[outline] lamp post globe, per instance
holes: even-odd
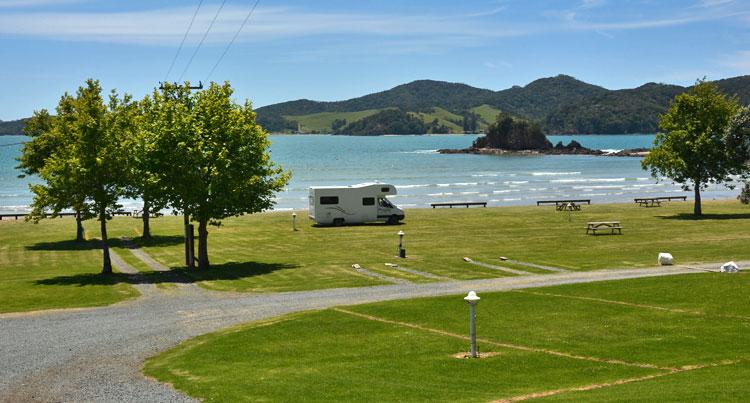
[[[478,353],[476,344],[475,315],[475,307],[478,302],[481,298],[478,296],[474,290],[468,292],[467,296],[463,299],[469,304],[470,312],[470,353],[472,358],[478,358]]]

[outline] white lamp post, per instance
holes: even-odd
[[[399,237],[398,255],[401,259],[406,257],[405,249],[403,247],[403,238],[405,234],[401,229],[397,234]]]
[[[469,305],[470,309],[470,328],[471,358],[478,358],[478,354],[476,344],[475,317],[475,306],[481,298],[477,296],[475,291],[469,291],[467,295],[464,299]]]
[[[292,216],[293,231],[297,231],[296,224],[296,219],[297,215],[295,211],[294,213],[293,211]]]

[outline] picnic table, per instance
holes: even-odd
[[[441,207],[447,207],[451,208],[454,206],[464,206],[468,208],[473,205],[486,207],[487,203],[488,202],[440,202],[438,203],[431,203],[432,208]]]
[[[666,201],[679,200],[686,201],[687,197],[685,196],[660,196],[662,197],[640,198],[635,198],[634,202],[640,206],[647,207],[660,207],[662,201]]]
[[[579,211],[581,210],[581,206],[582,205],[571,202],[569,203],[565,203],[557,204],[556,206],[556,210],[559,211]]]
[[[591,204],[591,199],[569,199],[567,200],[545,200],[537,201],[537,206],[548,204],[554,204],[557,209],[560,205],[575,204],[583,204],[581,203]]]
[[[586,233],[596,235],[598,231],[605,230],[609,230],[611,234],[615,234],[616,230],[618,234],[622,234],[622,227],[619,221],[602,221],[598,222],[587,222]]]

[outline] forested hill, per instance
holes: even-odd
[[[633,89],[611,90],[586,83],[566,75],[539,79],[523,87],[518,86],[498,91],[477,88],[462,84],[428,80],[421,80],[395,87],[389,90],[339,102],[319,102],[308,100],[289,101],[257,109],[259,121],[270,131],[290,131],[330,133],[334,131],[333,124],[348,124],[375,114],[384,109],[396,108],[421,118],[426,124],[438,119],[438,124],[445,125],[452,132],[481,131],[494,120],[494,116],[501,111],[540,122],[547,133],[651,133],[657,130],[658,116],[665,111],[671,98],[689,88],[676,85],[649,83]],[[737,95],[742,103],[750,104],[750,75],[716,81],[720,88],[728,94]]]
[[[26,119],[18,119],[20,120],[8,121],[4,121],[0,120],[0,136],[5,135],[23,135],[23,129],[25,125]]]
[[[493,122],[498,113],[503,112],[539,122],[546,133],[595,134],[652,133],[657,130],[658,116],[666,110],[670,99],[689,88],[670,84],[648,83],[633,89],[611,90],[584,82],[564,74],[554,77],[538,79],[525,86],[517,86],[499,91],[477,88],[465,84],[428,80],[421,80],[397,86],[392,89],[347,100],[334,102],[321,102],[302,99],[257,108],[258,120],[270,132],[332,133],[355,132],[359,134],[377,134],[366,132],[371,128],[396,127],[383,119],[393,119],[394,113],[380,113],[394,108],[422,121],[425,132],[480,132]],[[738,96],[742,104],[750,104],[750,75],[715,81],[725,93]],[[22,134],[23,120],[0,123],[0,134]],[[408,120],[403,114],[399,114],[399,126]]]

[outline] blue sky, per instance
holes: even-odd
[[[53,0],[0,0],[0,78],[4,84],[0,102],[0,119],[9,120],[29,116],[35,109],[53,108],[64,91],[74,91],[87,77],[99,78],[106,89],[116,88],[140,98],[163,80],[230,80],[239,99],[250,98],[256,107],[292,99],[338,100],[359,96],[418,79],[444,80],[497,90],[562,73],[611,89],[634,87],[650,81],[687,85],[704,76],[714,79],[750,74],[750,2],[729,0],[633,1],[597,0],[548,1],[480,0],[451,1],[333,0],[298,1],[260,0],[253,14],[212,74],[208,75],[256,1],[211,0],[183,0],[119,1]],[[170,75],[166,74],[194,14],[195,20]],[[188,67],[188,61],[220,7],[217,19]]]

